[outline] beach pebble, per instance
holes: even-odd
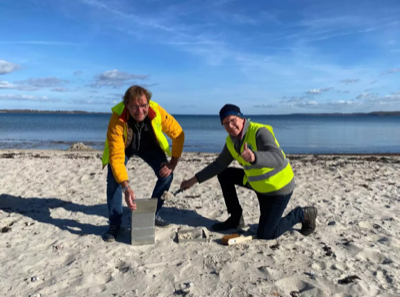
[[[347,284],[355,282],[356,280],[360,280],[360,278],[356,275],[350,275],[352,276],[348,276],[343,279],[338,280],[338,283],[341,284]]]
[[[373,224],[373,228],[378,229],[382,228],[381,227],[381,226],[377,224]]]
[[[1,230],[1,233],[6,233],[12,230],[11,229],[11,228],[7,226],[5,228],[4,226]]]
[[[334,221],[330,221],[329,223],[328,221],[328,226],[331,226],[336,224],[336,222]]]
[[[36,293],[28,295],[30,297],[41,297],[41,294],[39,293]]]
[[[63,248],[64,247],[60,244],[58,245],[54,245],[53,248],[55,250],[62,250]]]
[[[192,281],[187,283],[181,284],[179,285],[179,289],[176,289],[174,293],[176,295],[181,295],[185,296],[189,294],[190,293],[190,289],[193,285]]]
[[[35,276],[33,277],[31,277],[31,282],[37,282],[35,281],[39,280],[39,278]]]
[[[316,277],[316,273],[313,271],[308,271],[310,272],[305,272],[306,275],[310,276],[310,278],[315,279]]]

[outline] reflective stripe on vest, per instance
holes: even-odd
[[[248,181],[251,182],[260,181],[264,179],[267,179],[275,175],[284,169],[285,169],[289,162],[287,158],[285,158],[283,166],[279,167],[267,172],[267,173],[257,176],[252,176],[248,177]]]
[[[267,128],[273,136],[278,147],[279,147],[279,144],[275,137],[271,126],[250,122],[239,153],[235,150],[233,142],[229,135],[227,136],[226,143],[227,147],[233,158],[237,160],[244,168],[245,175],[243,179],[243,186],[248,182],[252,188],[258,192],[263,193],[273,192],[278,190],[290,183],[294,176],[290,163],[283,151],[282,152],[284,159],[284,164],[277,168],[260,167],[259,165],[254,165],[247,162],[241,157],[241,152],[243,152],[244,147],[244,143],[248,143],[249,148],[253,151],[257,151],[256,134],[259,128]]]

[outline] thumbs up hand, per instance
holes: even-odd
[[[246,162],[251,163],[255,161],[255,156],[253,152],[249,149],[247,143],[244,143],[244,147],[242,152],[241,155],[241,156]]]

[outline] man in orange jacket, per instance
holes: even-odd
[[[152,95],[150,91],[142,87],[134,85],[126,91],[122,102],[112,108],[113,113],[110,119],[102,162],[104,166],[108,165],[107,184],[107,203],[109,211],[109,218],[110,224],[108,232],[104,236],[104,240],[109,242],[115,241],[121,226],[123,212],[122,205],[122,192],[128,207],[132,210],[136,210],[135,194],[129,183],[126,165],[130,157],[135,155],[143,159],[153,170],[158,179],[151,197],[158,198],[155,225],[160,226],[166,226],[170,224],[158,215],[163,203],[161,197],[164,192],[168,190],[173,179],[173,172],[183,151],[184,139],[184,133],[178,122],[159,105],[155,102],[150,100]],[[169,145],[164,133],[172,140],[172,153]],[[169,162],[166,155],[172,156]]]

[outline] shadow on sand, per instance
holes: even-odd
[[[37,197],[25,198],[4,194],[0,194],[0,210],[12,214],[20,214],[33,220],[39,222],[53,225],[58,228],[80,236],[91,234],[101,236],[107,231],[108,225],[96,225],[80,222],[77,220],[66,218],[56,218],[52,217],[51,213],[53,209],[62,208],[69,212],[75,213],[80,212],[89,216],[101,216],[108,219],[108,210],[106,204],[90,205],[84,205],[66,201],[56,198],[41,198]],[[215,221],[204,217],[192,210],[184,210],[173,207],[163,207],[162,212],[163,218],[177,225],[184,225],[190,227],[204,227],[209,228]],[[125,227],[117,241],[130,244],[129,220],[130,212],[128,208],[124,207],[124,211],[123,226]]]

